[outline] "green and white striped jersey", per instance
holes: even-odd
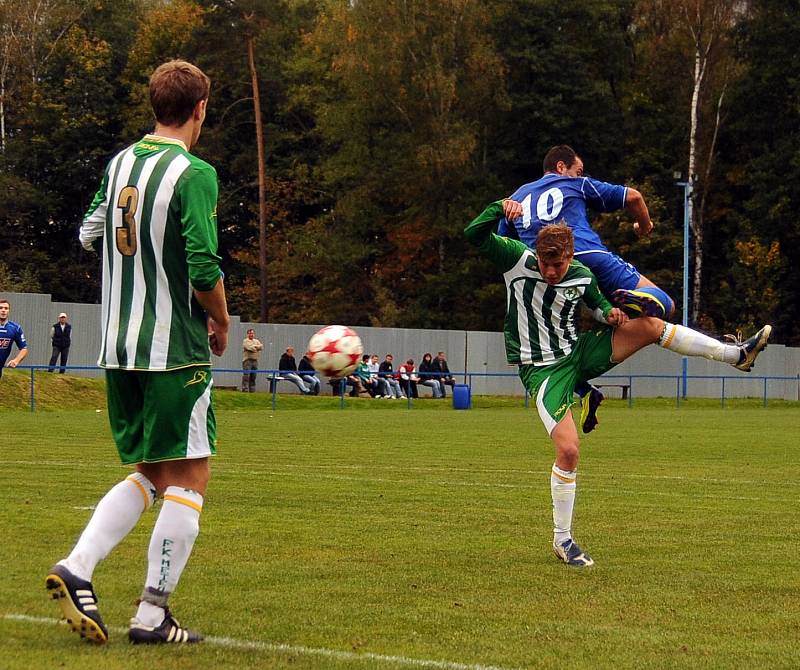
[[[492,204],[466,227],[465,234],[472,243],[503,272],[507,293],[507,310],[504,325],[504,331],[507,359],[510,364],[550,365],[569,354],[578,338],[576,317],[578,304],[581,300],[595,312],[596,318],[603,319],[613,307],[599,290],[595,276],[587,267],[577,261],[572,261],[566,274],[558,284],[549,285],[540,273],[535,252],[521,242],[496,235],[494,230],[503,213],[502,200]]]
[[[189,153],[182,142],[148,134],[143,139],[119,153],[108,164],[99,189],[80,229],[80,240],[85,248],[103,249],[102,314],[103,342],[98,364],[106,368],[159,371],[199,365],[211,365],[205,313],[193,295],[193,290],[206,291],[213,289],[221,276],[217,246],[216,208],[218,189],[216,172],[210,165]]]

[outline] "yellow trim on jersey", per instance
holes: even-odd
[[[148,134],[144,136],[143,141],[152,141],[157,142],[161,144],[173,144],[177,145],[181,147],[188,152],[188,149],[184,142],[180,140],[174,138],[170,138],[154,134]]]
[[[136,372],[171,372],[185,369],[193,367],[211,367],[211,363],[201,362],[203,363],[189,363],[162,369],[155,369],[133,367],[109,366],[108,364],[100,363],[97,365],[103,369]]]
[[[147,492],[143,485],[135,478],[135,475],[131,474],[126,479],[134,484],[139,490],[144,500],[144,511],[148,510],[151,504],[150,496],[148,496]]]
[[[202,506],[188,499],[173,495],[164,495],[163,499],[165,501],[169,500],[189,507],[195,510],[199,513],[202,511]]]

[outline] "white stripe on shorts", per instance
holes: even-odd
[[[540,387],[536,397],[536,404],[539,415],[549,435],[550,435],[558,423],[553,418],[549,413],[544,404],[544,395],[550,378],[546,378]]]
[[[211,455],[211,447],[207,430],[208,414],[211,402],[211,391],[213,384],[213,378],[209,383],[203,394],[197,399],[191,413],[187,438],[187,446],[186,459],[207,457]]]

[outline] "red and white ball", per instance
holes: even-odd
[[[339,325],[332,325],[321,328],[309,341],[307,354],[313,367],[319,372],[329,377],[340,377],[348,375],[355,369],[361,358],[363,351],[362,342],[355,331],[347,327]]]

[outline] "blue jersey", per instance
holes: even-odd
[[[564,222],[573,229],[576,256],[588,251],[608,251],[590,224],[587,215],[587,205],[598,211],[607,212],[621,209],[626,205],[627,187],[603,182],[587,177],[575,177],[563,176],[553,173],[548,173],[536,181],[522,186],[509,198],[522,204],[523,216],[511,224],[502,218],[497,234],[520,239],[529,247],[534,249],[539,230],[545,225]]]
[[[16,322],[7,321],[4,325],[0,325],[0,367],[4,366],[11,352],[12,343],[16,343],[17,347],[21,350],[27,348],[27,343],[22,328]]]

